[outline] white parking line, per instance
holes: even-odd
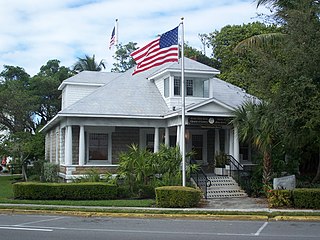
[[[31,231],[40,231],[47,232],[51,232],[54,230],[50,229],[44,229],[34,228],[30,228],[14,227],[1,227],[0,225],[0,229],[11,230],[16,230]]]
[[[53,221],[65,218],[66,217],[55,217],[57,218],[53,218],[41,220],[29,222],[24,223],[15,225],[13,226],[18,226],[16,227],[21,226],[28,225],[36,223],[45,222]]]
[[[259,236],[262,231],[268,224],[268,222],[265,222],[258,230],[254,235],[257,236]]]

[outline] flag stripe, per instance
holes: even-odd
[[[110,41],[109,45],[109,49],[111,49],[111,48],[115,43],[115,27],[114,27],[112,32]]]
[[[178,26],[170,31],[166,32],[143,47],[131,53],[131,55],[137,64],[137,65],[133,73],[133,75],[138,73],[149,69],[153,67],[158,66],[167,62],[178,62]]]

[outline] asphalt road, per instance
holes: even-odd
[[[90,217],[54,216],[46,215],[12,215],[0,214],[0,240],[57,240],[83,240],[97,240],[101,239],[106,240],[135,240],[150,239],[155,240],[162,239],[189,240],[202,239],[229,240],[233,239],[242,240],[252,239],[285,240],[295,240],[320,239],[320,222],[288,222],[234,221],[193,220],[177,219],[156,219],[118,218],[102,217],[104,218]]]

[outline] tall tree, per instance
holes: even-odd
[[[34,113],[36,116],[35,120],[39,124],[44,125],[54,117],[61,109],[61,99],[58,99],[61,93],[58,88],[62,81],[72,76],[72,73],[70,69],[60,65],[60,60],[50,60],[40,68],[40,72],[30,79],[30,92],[35,98],[35,106]]]
[[[270,183],[272,171],[272,149],[275,144],[276,138],[276,131],[273,123],[270,117],[269,112],[269,106],[266,102],[256,103],[251,102],[247,102],[234,111],[235,118],[231,121],[238,129],[239,136],[240,140],[250,142],[260,151],[263,157],[263,183],[266,191]]]
[[[123,46],[121,43],[116,46],[118,48],[117,49],[114,56],[113,57],[116,61],[117,62],[113,64],[114,67],[110,70],[113,72],[124,72],[129,69],[135,66],[135,62],[131,56],[130,55],[131,53],[137,49],[137,43],[131,42],[128,43],[124,45]]]
[[[75,72],[88,71],[100,71],[103,69],[105,69],[105,65],[103,60],[101,60],[98,64],[95,59],[95,55],[94,55],[91,57],[87,55],[86,54],[84,58],[81,58],[79,57],[77,62],[74,64],[73,69]]]
[[[213,50],[213,57],[217,60],[221,67],[220,69],[221,73],[219,77],[231,83],[243,88],[251,93],[259,96],[264,94],[256,91],[253,74],[255,73],[255,62],[261,57],[258,52],[248,51],[246,55],[240,55],[233,51],[237,44],[245,39],[255,35],[275,32],[279,31],[277,27],[273,25],[269,26],[259,22],[255,22],[253,23],[238,25],[228,25],[224,27],[219,31],[216,30],[208,35],[209,44]]]
[[[5,65],[3,70],[0,74],[0,76],[2,79],[0,86],[0,102],[2,103],[0,106],[0,124],[4,126],[8,130],[12,133],[24,131],[29,131],[31,132],[35,130],[35,125],[33,121],[32,111],[34,106],[34,97],[29,94],[30,81],[30,77],[25,71],[25,70],[19,67],[9,66]]]

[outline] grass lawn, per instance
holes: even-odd
[[[110,200],[95,200],[97,201],[91,200],[78,201],[66,200],[19,200],[13,199],[12,183],[17,180],[18,176],[0,176],[0,203],[21,204],[30,204],[53,205],[57,205],[80,206],[103,206],[126,207],[151,207],[155,205],[155,200],[151,199],[132,199]]]

